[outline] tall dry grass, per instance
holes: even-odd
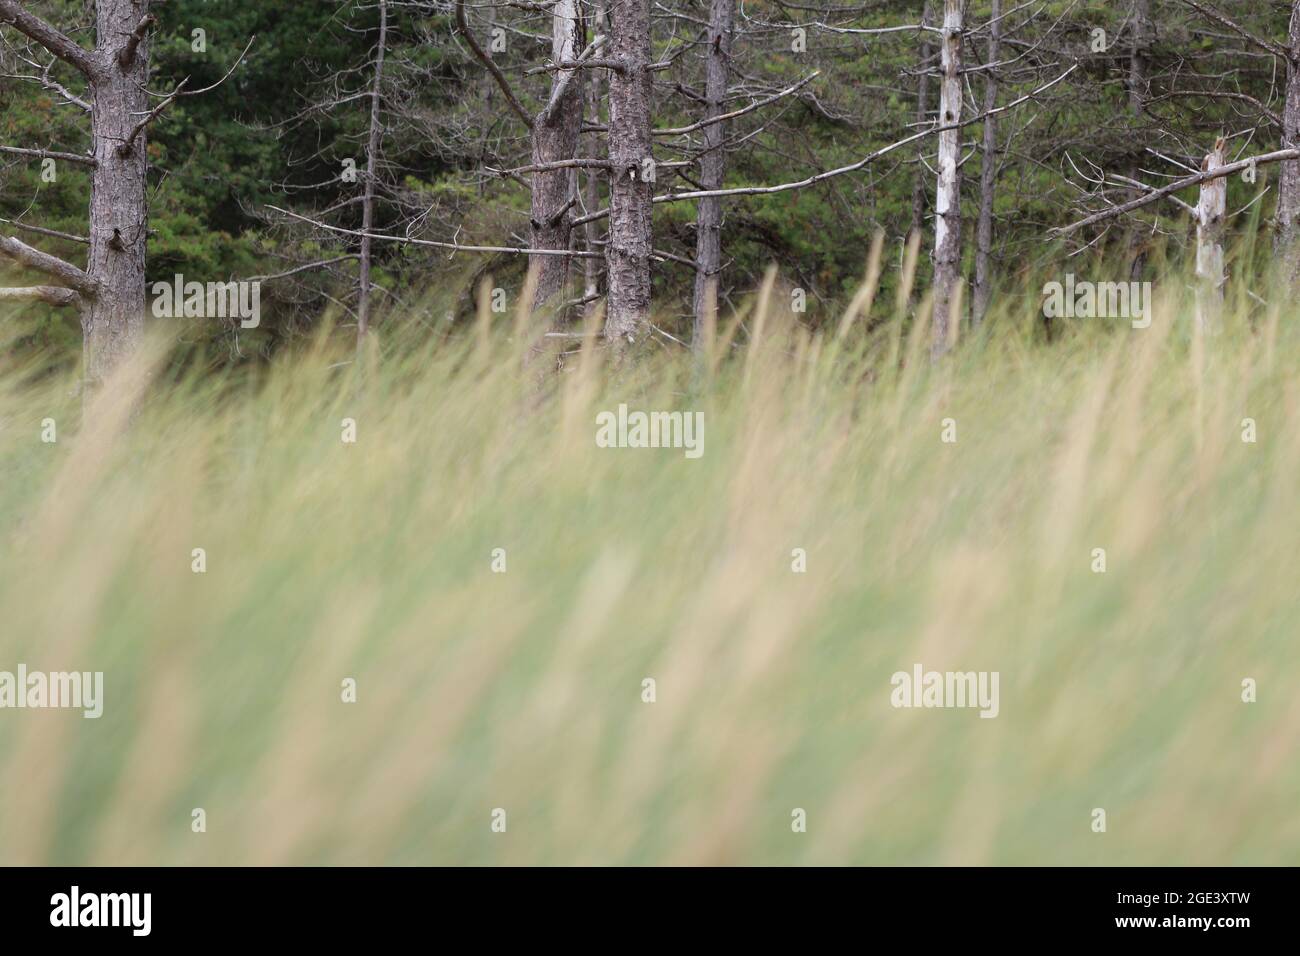
[[[68,381],[11,356],[0,375],[0,669],[103,670],[105,714],[0,709],[0,863],[418,864],[793,863],[1295,864],[1300,846],[1300,667],[1296,562],[1300,549],[1300,313],[1281,296],[1268,309],[1236,296],[1215,336],[1196,334],[1177,281],[1165,283],[1149,330],[1106,319],[1062,322],[1044,342],[1036,284],[1004,291],[988,322],[932,367],[924,324],[908,319],[909,275],[892,298],[867,288],[818,335],[797,326],[778,279],[721,322],[703,363],[665,339],[637,366],[612,373],[591,341],[568,340],[563,374],[540,377],[516,319],[481,313],[481,334],[385,344],[354,362],[341,336],[328,336],[253,373],[160,372],[169,345],[158,343],[81,411]],[[705,454],[595,447],[595,413],[618,406],[704,411]],[[920,662],[928,669],[1000,672],[1000,715],[890,707],[890,675]],[[58,443],[39,441],[44,418],[58,421]],[[206,549],[207,573],[191,572],[192,549]],[[807,811],[807,833],[791,832],[792,809]],[[1241,701],[1244,678],[1258,681],[1258,702]],[[341,420],[356,420],[358,442],[341,441]],[[1107,810],[1107,833],[1092,832],[1093,808]],[[357,703],[341,701],[343,679],[357,680]],[[491,831],[493,808],[507,810],[507,832]],[[792,549],[806,549],[807,572],[792,572]],[[506,549],[506,573],[491,571],[493,549]],[[1257,422],[1258,442],[1240,440],[1246,417]],[[206,811],[207,832],[192,832],[192,809]],[[1107,572],[1091,571],[1096,547],[1106,548]],[[957,442],[941,442],[943,419],[954,419]],[[656,680],[656,702],[642,702],[643,679]]]

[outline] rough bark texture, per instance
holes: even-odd
[[[1300,161],[1287,161],[1282,163],[1277,209],[1278,229],[1277,253],[1280,264],[1289,280],[1293,282],[1300,280]],[[1300,0],[1294,0],[1289,29],[1286,95],[1283,114],[1282,148],[1300,147]]]
[[[951,325],[957,321],[952,309],[959,273],[961,253],[960,182],[959,157],[960,129],[949,129],[939,133],[937,165],[938,177],[935,208],[934,277],[932,356],[937,358],[947,350]],[[961,79],[962,0],[945,0],[944,19],[942,28],[940,101],[939,122],[942,127],[960,122],[962,105]]]
[[[993,214],[998,160],[997,155],[997,116],[988,116],[983,122],[982,159],[980,203],[976,236],[976,258],[972,308],[972,321],[976,324],[982,322],[987,310],[991,293],[992,271],[992,244]],[[1001,23],[1001,0],[992,0],[987,60],[989,64],[995,63],[999,54]],[[985,76],[985,97],[983,110],[986,114],[996,108],[998,87],[995,70],[990,67]]]
[[[921,70],[917,79],[917,92],[915,122],[918,130],[925,124],[929,113],[930,86],[929,77],[929,61],[933,53],[933,47],[929,40],[930,34],[927,30],[921,33],[920,58]],[[911,231],[920,235],[924,228],[926,205],[926,197],[929,187],[928,171],[922,160],[923,152],[918,148],[912,203],[912,220]],[[924,27],[931,25],[933,17],[931,4],[927,0],[923,9],[921,23]]]
[[[363,219],[360,255],[358,307],[358,344],[364,339],[369,329],[372,255],[370,234],[373,228],[374,218],[375,185],[381,132],[380,115],[382,78],[387,39],[387,0],[380,0],[380,26],[370,103],[370,112],[366,180],[363,199]]]
[[[1143,116],[1149,91],[1149,56],[1153,33],[1150,6],[1150,0],[1134,0],[1133,13],[1133,40],[1130,55],[1128,86],[1130,111],[1136,123]],[[1130,250],[1130,281],[1140,281],[1145,268],[1146,249],[1140,228],[1129,227],[1128,241]],[[1132,179],[1140,179],[1140,165],[1135,163],[1128,168],[1128,176]],[[1135,191],[1130,195],[1135,198],[1139,193]]]
[[[584,70],[560,70],[553,74],[551,94],[547,104],[534,120],[532,132],[532,164],[539,165],[574,159],[577,155],[583,112],[582,85]],[[576,201],[577,168],[562,168],[532,173],[531,183],[531,247],[541,249],[566,249],[570,248],[572,209]],[[552,42],[551,58],[554,62],[573,61],[579,56],[584,29],[576,0],[557,0],[551,11]],[[538,276],[533,307],[554,306],[567,295],[570,259],[564,256],[533,255],[529,264]]]
[[[704,331],[711,316],[716,320],[721,252],[722,205],[720,197],[706,197],[699,201],[697,212],[696,263],[693,312],[694,316],[693,347],[698,351],[704,343]],[[711,0],[708,36],[705,99],[705,119],[712,119],[724,114],[729,77],[729,65],[733,35],[735,0]],[[700,187],[706,191],[722,188],[725,166],[724,140],[726,122],[714,122],[702,130],[704,152],[700,160]]]
[[[592,316],[599,307],[600,267],[598,258],[587,257],[583,259],[584,289],[583,298],[586,303],[584,318]],[[601,80],[604,70],[593,70],[584,79],[585,114],[594,123],[598,123],[601,112]],[[594,211],[600,207],[600,184],[603,171],[588,169],[584,183],[584,213]],[[596,0],[592,8],[593,36],[607,36],[608,28],[604,0]],[[597,222],[591,221],[584,225],[583,239],[585,250],[589,252],[600,252],[601,229]],[[586,155],[598,156],[598,134],[592,133],[589,140],[590,148]]]
[[[1226,211],[1226,179],[1221,177],[1204,182],[1201,186],[1197,208],[1197,241],[1196,272],[1197,278],[1196,319],[1202,328],[1214,328],[1223,302],[1224,262],[1222,242]],[[1204,157],[1202,171],[1209,172],[1225,164],[1225,142],[1220,138],[1211,152]]]
[[[146,128],[137,132],[129,147],[121,148],[152,104],[145,93],[148,77],[148,38],[141,43],[128,65],[123,66],[116,54],[147,11],[147,4],[123,0],[99,0],[96,6],[99,72],[92,85],[93,154],[97,162],[91,177],[88,272],[98,283],[98,293],[90,300],[82,318],[87,380],[96,384],[138,347],[143,337],[145,306],[145,271],[148,222],[146,195]]]
[[[609,108],[610,209],[608,242],[606,252],[608,294],[605,330],[606,343],[618,354],[623,354],[644,338],[649,318],[651,288],[650,263],[652,232],[652,186],[643,173],[643,162],[652,156],[651,117],[650,30],[649,0],[615,0],[610,5],[611,57],[622,62],[622,69],[610,71],[608,104]]]

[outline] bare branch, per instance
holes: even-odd
[[[332,258],[303,264],[291,269],[275,274],[254,276],[244,281],[270,281],[288,277],[302,272],[324,267],[341,262],[358,259],[359,255],[355,253],[349,253]]]
[[[80,306],[83,301],[81,295],[73,289],[56,286],[33,286],[31,287],[0,287],[0,301],[41,301],[51,305],[62,306]]]
[[[89,244],[89,238],[46,228],[34,226],[0,217],[0,223],[5,223],[19,229],[33,233],[83,244]]]
[[[1050,235],[1063,237],[1082,228],[1135,210],[1188,187],[1243,171],[1250,167],[1283,161],[1300,159],[1300,148],[1289,148],[1272,152],[1226,164],[1207,171],[1188,176],[1152,191],[1145,195],[1087,217],[1072,224],[1052,230]]]
[[[797,83],[765,99],[757,101],[743,108],[724,114],[699,121],[688,126],[653,130],[651,134],[661,136],[683,135],[720,122],[725,122],[765,106],[797,91],[810,82],[820,74],[819,69]]]
[[[1184,4],[1193,8],[1206,17],[1233,31],[1252,44],[1276,57],[1286,60],[1290,59],[1290,53],[1282,47],[1262,37],[1255,35],[1217,10],[1197,0],[1180,0]]]
[[[97,165],[95,158],[89,155],[38,149],[4,146],[0,146],[0,153],[6,153],[36,157],[36,158],[61,160],[93,167]]]
[[[51,53],[73,66],[89,79],[94,79],[102,73],[100,62],[93,53],[85,49],[55,27],[28,11],[16,0],[0,0],[0,23],[7,23],[45,48]]]
[[[155,16],[146,13],[140,20],[117,57],[118,64],[124,70],[130,67],[136,56],[138,48],[152,26],[157,22]]]
[[[135,140],[144,129],[173,102],[181,95],[189,79],[187,76],[177,86],[170,95],[151,110],[134,126],[122,143],[118,145],[117,151],[120,156],[126,156],[130,151]]]
[[[518,100],[505,77],[497,66],[477,42],[469,28],[465,13],[464,0],[456,0],[456,17],[457,29],[465,39],[474,54],[486,67],[502,91],[512,109],[530,130],[533,126],[533,119]]]
[[[27,267],[44,273],[60,280],[72,288],[91,296],[97,294],[97,285],[94,279],[85,272],[66,261],[33,248],[15,238],[0,236],[0,253]]]

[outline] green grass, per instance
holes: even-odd
[[[934,367],[924,359],[924,332],[877,308],[837,343],[794,329],[778,294],[756,307],[712,375],[668,342],[635,368],[612,373],[590,349],[544,382],[509,328],[413,346],[393,339],[353,364],[345,335],[329,335],[252,373],[154,372],[166,347],[155,347],[96,396],[83,423],[71,379],[10,356],[0,367],[0,669],[103,670],[106,713],[0,709],[0,863],[1293,864],[1300,861],[1300,659],[1295,642],[1300,613],[1300,312],[1231,301],[1220,332],[1202,338],[1170,279],[1149,330],[1100,319],[1061,323],[1051,344],[1040,334],[1035,287],[1004,295],[987,325]],[[706,452],[690,461],[678,450],[597,449],[594,415],[623,401],[633,408],[703,410]],[[1000,714],[890,707],[891,674],[919,662],[928,669],[999,671]],[[44,418],[58,420],[58,443],[39,441]],[[191,572],[191,549],[206,549],[207,573]],[[807,550],[807,573],[792,573],[792,548]],[[357,443],[341,442],[342,419],[357,421]],[[791,832],[792,809],[807,811],[807,833]],[[1258,442],[1240,440],[1244,417],[1257,421]],[[341,701],[343,679],[356,678],[358,702]],[[1258,702],[1241,701],[1244,678],[1258,681]],[[506,549],[507,572],[492,573],[492,549]],[[642,679],[656,680],[657,702],[641,702]],[[1107,810],[1107,832],[1092,832],[1092,809]],[[956,420],[957,442],[940,441],[944,418]],[[202,807],[208,830],[191,832],[191,809]],[[508,812],[505,834],[489,827],[496,807]],[[1107,572],[1091,571],[1096,547],[1106,548]]]

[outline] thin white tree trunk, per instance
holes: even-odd
[[[932,357],[936,359],[948,350],[951,334],[956,332],[959,273],[961,253],[960,178],[959,161],[960,129],[947,129],[939,133],[935,213],[933,321]],[[962,111],[962,93],[960,76],[963,21],[962,0],[945,0],[941,42],[941,68],[939,123],[945,127],[959,123]]]
[[[1226,213],[1226,178],[1219,177],[1202,183],[1196,208],[1197,228],[1196,274],[1197,278],[1196,320],[1203,330],[1216,327],[1223,300],[1223,286],[1225,281],[1222,239]],[[1204,157],[1201,171],[1208,172],[1225,165],[1225,141],[1219,138],[1213,150]]]

